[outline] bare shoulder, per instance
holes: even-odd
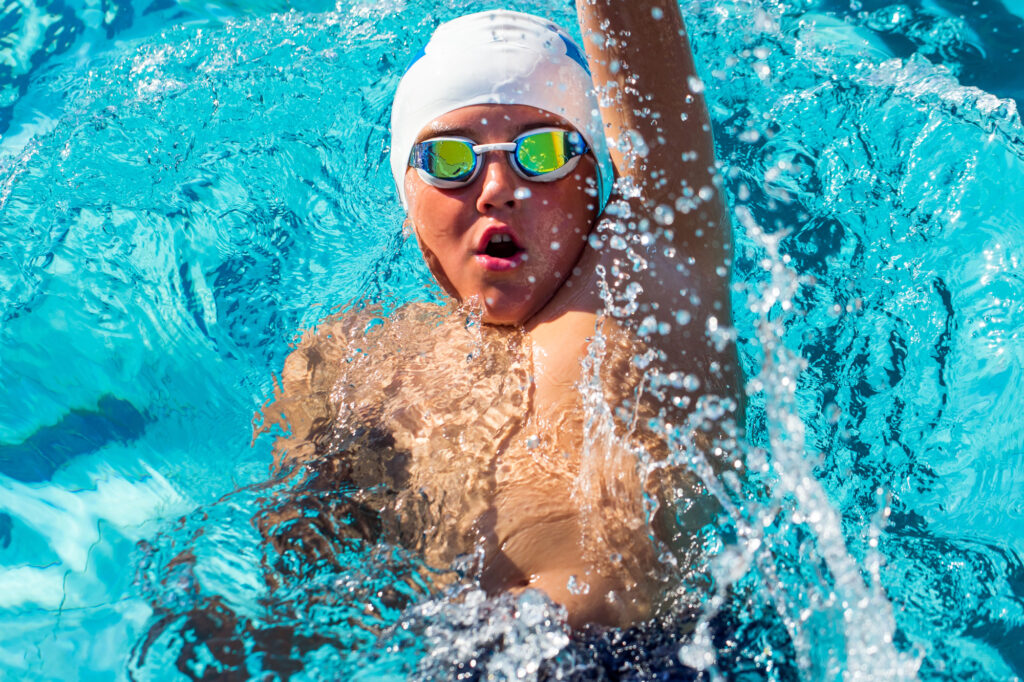
[[[387,316],[375,308],[354,309],[325,319],[302,334],[294,349],[285,360],[274,396],[257,416],[256,434],[277,430],[279,435],[275,443],[275,463],[277,467],[313,459],[322,453],[321,441],[347,423],[353,425],[373,420],[373,414],[380,411],[389,394],[388,387],[393,387],[407,358],[416,356],[416,349],[410,346],[410,340],[423,338],[436,322],[438,305],[410,304]]]

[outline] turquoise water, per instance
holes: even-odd
[[[1024,364],[1024,205],[1014,190],[1024,185],[1024,133],[1015,106],[1024,99],[1024,7],[1012,0],[964,3],[699,2],[684,4],[732,200],[737,244],[735,324],[750,383],[748,466],[761,473],[760,490],[726,479],[716,490],[731,509],[711,535],[717,552],[695,635],[675,622],[586,640],[563,629],[552,606],[535,595],[489,599],[468,588],[452,599],[415,557],[393,547],[348,542],[336,566],[317,566],[273,591],[262,580],[266,553],[252,519],[300,495],[271,480],[269,438],[252,440],[252,425],[298,332],[355,299],[385,307],[438,296],[414,245],[400,234],[402,217],[386,165],[388,104],[401,67],[439,21],[480,7],[467,1],[278,5],[149,2],[25,2],[6,2],[0,24],[0,665],[4,679],[188,679],[232,671],[241,679],[434,678],[475,674],[614,678],[617,668],[642,679],[664,672],[685,680],[678,657],[709,678],[1017,679],[1024,674],[1024,428],[1016,394]],[[538,2],[505,3],[570,25],[571,7]]]

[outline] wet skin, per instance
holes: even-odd
[[[699,274],[680,267],[662,232],[644,252],[648,264],[639,272],[627,267],[622,250],[607,246],[607,230],[596,228],[595,163],[587,157],[566,177],[551,183],[531,182],[514,173],[505,152],[490,152],[473,182],[463,188],[441,189],[424,182],[413,168],[405,174],[410,219],[427,263],[440,284],[459,302],[479,301],[489,335],[506,335],[502,348],[522,347],[521,361],[529,384],[514,406],[509,391],[480,394],[480,386],[505,377],[479,377],[479,384],[465,379],[483,365],[468,362],[464,318],[446,332],[441,325],[406,331],[438,340],[409,358],[410,371],[394,377],[348,377],[342,384],[367,389],[365,397],[341,393],[342,404],[364,405],[366,413],[394,414],[374,426],[386,430],[396,449],[408,453],[408,476],[415,488],[447,509],[441,513],[474,528],[457,536],[452,547],[424,548],[429,555],[471,554],[474,546],[484,550],[479,583],[490,594],[536,588],[566,608],[571,626],[595,623],[624,627],[651,616],[659,600],[657,552],[649,536],[678,537],[673,513],[647,523],[642,497],[656,483],[640,477],[632,444],[620,432],[601,452],[584,454],[585,412],[580,390],[592,340],[600,333],[611,352],[601,361],[603,399],[613,408],[630,402],[629,412],[666,407],[640,389],[633,357],[648,348],[661,354],[671,368],[704,377],[700,391],[726,391],[707,374],[711,361],[725,366],[729,355],[710,349],[699,322],[663,335],[640,334],[635,323],[650,312],[671,320],[675,311],[685,309],[696,319],[705,311],[728,312],[710,296],[699,305],[683,293],[701,289]],[[483,105],[453,111],[427,125],[418,137],[462,136],[481,144],[505,142],[532,128],[567,122],[530,107]],[[290,357],[282,376],[285,394],[303,396],[317,379],[331,339],[346,339],[345,333],[326,331]],[[627,318],[605,316],[599,271],[629,271],[628,279],[608,285],[617,294],[624,284],[636,285],[638,313]],[[455,407],[473,395],[508,418],[500,438],[485,419],[466,423],[466,407]],[[495,231],[512,236],[521,251],[497,268],[481,247]],[[694,500],[701,491],[678,480],[665,487]],[[667,407],[665,420],[678,424],[686,415]],[[690,234],[695,226],[679,220],[677,234]],[[466,475],[457,481],[443,478],[450,469]],[[477,472],[478,485],[466,485],[469,472]],[[285,457],[305,458],[299,445]],[[300,441],[306,432],[289,419]],[[451,439],[456,430],[478,435]],[[645,207],[638,201],[630,209],[638,213]],[[393,356],[394,346],[379,349]],[[573,582],[588,589],[570,589]]]
[[[412,167],[406,171],[405,186],[410,205],[409,216],[429,268],[448,293],[462,302],[477,297],[483,308],[483,321],[501,325],[521,325],[539,311],[570,276],[579,259],[596,216],[596,169],[591,155],[584,156],[571,174],[553,182],[536,182],[521,178],[511,167],[506,152],[494,151],[481,156],[482,168],[472,183],[463,188],[443,189],[426,184]],[[527,130],[554,125],[571,131],[573,127],[559,117],[532,107],[494,104],[465,107],[437,118],[422,130],[417,140],[440,136],[462,136],[481,144],[508,142]],[[489,237],[506,234],[523,250],[512,259],[494,259],[481,252]]]
[[[405,181],[410,217],[426,261],[438,281],[455,299],[465,302],[476,297],[483,308],[483,320],[495,326],[524,327],[533,348],[533,400],[524,419],[559,433],[554,448],[576,462],[583,446],[578,384],[582,380],[581,361],[586,356],[601,307],[594,272],[599,257],[587,241],[597,217],[596,164],[588,154],[567,177],[546,184],[517,176],[504,152],[491,152],[482,157],[483,169],[470,185],[454,189],[435,188],[422,180],[414,169],[407,170]],[[536,499],[546,473],[534,458],[514,457],[515,445],[498,461],[513,461],[518,473],[512,481],[498,483],[494,503],[497,518],[480,582],[489,592],[538,588],[568,609],[570,623],[598,622],[622,626],[649,614],[651,599],[644,588],[606,558],[618,553],[649,554],[649,547],[606,548],[582,559],[584,520],[578,501],[569,498],[537,515]],[[443,135],[468,137],[479,144],[505,142],[532,128],[555,125],[571,130],[571,125],[555,115],[527,106],[479,105],[459,109],[432,121],[418,136],[420,140]],[[480,250],[494,230],[508,232],[523,251],[510,267],[495,264]],[[571,576],[587,582],[590,591],[584,594],[568,589]],[[638,490],[642,485],[634,474],[628,477]],[[626,471],[605,472],[622,480]]]

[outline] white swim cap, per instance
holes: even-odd
[[[607,202],[613,179],[613,171],[591,77],[583,52],[565,31],[549,21],[527,14],[504,10],[494,10],[467,15],[440,25],[424,48],[415,58],[400,81],[393,103],[391,119],[392,140],[390,159],[393,174],[403,206],[407,208],[404,178],[412,148],[420,131],[435,118],[460,108],[477,104],[505,104],[528,105],[563,117],[583,136],[597,160],[600,208]]]

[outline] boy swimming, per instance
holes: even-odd
[[[277,444],[279,461],[344,488],[353,503],[344,509],[368,535],[422,552],[429,564],[444,568],[460,557],[473,557],[472,575],[488,593],[539,589],[566,609],[570,624],[628,625],[655,613],[663,587],[659,556],[664,542],[685,554],[676,506],[694,511],[684,525],[700,524],[702,493],[694,475],[681,467],[642,469],[637,461],[663,461],[670,447],[662,435],[677,427],[693,434],[692,442],[709,452],[721,425],[692,422],[700,398],[736,410],[738,382],[734,347],[720,330],[729,324],[730,241],[725,210],[716,183],[710,128],[678,7],[639,0],[578,0],[585,55],[562,29],[541,18],[505,10],[472,14],[441,25],[399,83],[392,110],[391,170],[426,264],[453,302],[448,306],[410,304],[382,321],[370,312],[350,312],[309,332],[285,364],[279,395],[266,411],[268,423],[280,419],[289,431]],[[651,519],[644,493],[662,502]],[[608,419],[594,420],[594,404],[607,406]]]

